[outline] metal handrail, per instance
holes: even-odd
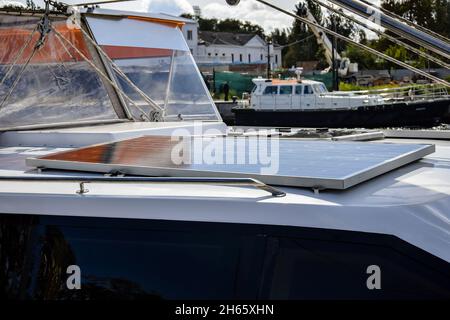
[[[189,177],[185,178],[177,177],[109,177],[105,176],[91,177],[61,177],[57,176],[53,177],[45,176],[1,176],[0,181],[6,181],[37,182],[74,182],[78,183],[80,188],[76,193],[82,196],[90,191],[85,188],[86,184],[99,183],[167,183],[180,184],[184,183],[189,184],[202,184],[211,185],[234,186],[250,186],[270,193],[274,197],[285,197],[286,193],[253,178],[205,178]]]
[[[4,132],[13,131],[29,131],[35,130],[58,129],[62,129],[78,127],[83,127],[101,125],[107,125],[111,124],[126,123],[131,121],[127,119],[112,119],[110,120],[90,120],[84,121],[66,122],[43,124],[27,125],[11,127],[0,127],[0,133]]]
[[[378,95],[384,97],[391,97],[389,98],[398,97],[405,97],[412,91],[416,98],[425,98],[430,97],[434,98],[439,97],[446,97],[450,98],[450,96],[447,90],[444,86],[431,84],[429,85],[421,85],[409,86],[393,88],[389,88],[369,90],[359,91],[349,91],[345,92],[346,94],[361,95]],[[424,92],[421,95],[420,92]]]

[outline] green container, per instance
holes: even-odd
[[[232,91],[236,93],[239,97],[245,92],[250,93],[254,86],[252,80],[258,76],[229,72],[215,72],[215,89],[217,93],[222,92],[223,85],[228,82],[230,88],[230,92]]]

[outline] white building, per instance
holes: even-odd
[[[176,17],[176,18],[184,23],[182,30],[185,39],[194,57],[198,56],[198,46],[199,40],[198,36],[199,30],[198,22],[195,20],[180,17]],[[169,15],[165,15],[169,17],[171,16]]]
[[[220,32],[199,31],[198,22],[194,20],[181,18],[185,24],[183,28],[183,34],[196,61],[199,65],[218,64],[267,64],[268,45],[260,36],[253,34],[240,34]],[[282,48],[278,46],[270,46],[270,53],[272,68],[274,69],[282,66]]]
[[[282,66],[282,51],[281,47],[275,46],[269,46],[260,36],[252,34],[241,34],[222,32],[216,32],[200,31],[199,36],[198,53],[195,58],[199,64],[266,64],[269,50],[273,69]]]

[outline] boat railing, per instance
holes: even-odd
[[[450,99],[449,93],[446,87],[442,85],[436,84],[430,84],[426,85],[414,85],[390,88],[376,89],[365,90],[359,91],[349,91],[344,94],[355,96],[361,95],[378,97],[388,102],[420,101],[434,100],[441,99]]]
[[[75,194],[84,195],[90,191],[85,187],[90,184],[146,184],[185,184],[208,185],[214,185],[238,187],[252,187],[269,193],[274,197],[285,197],[286,193],[278,189],[256,179],[250,178],[243,178],[187,177],[126,177],[119,171],[103,176],[77,177],[43,176],[0,176],[0,181],[23,182],[60,183],[76,183],[79,187]]]

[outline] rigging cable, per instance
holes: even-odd
[[[296,41],[295,42],[284,45],[281,45],[280,48],[282,49],[290,47],[307,41],[308,40],[314,37],[315,37],[315,35],[311,35],[309,36],[308,36],[300,40]]]
[[[6,80],[9,76],[14,67],[22,56],[26,48],[28,47],[32,40],[35,32],[37,31],[37,25],[32,31],[29,36],[27,40],[20,50],[19,52],[14,59],[12,63],[8,69],[4,76],[0,82],[0,86],[3,85]]]
[[[49,5],[47,1],[46,6],[46,11],[44,15],[38,24],[36,29],[40,32],[40,36],[35,45],[32,52],[25,63],[22,67],[18,75],[12,85],[10,89],[5,96],[0,104],[0,110],[2,109],[14,91],[26,70],[31,61],[34,57],[38,50],[42,48],[45,43],[47,36],[51,29],[51,23],[49,17]]]
[[[312,0],[325,8],[338,14],[356,23],[377,34],[382,37],[386,38],[392,42],[399,45],[404,47],[409,50],[428,60],[432,61],[437,64],[450,70],[450,64],[447,63],[435,57],[400,40],[382,31],[375,28],[371,27],[367,24],[365,22],[361,21],[356,18],[341,11],[325,3],[320,0]]]
[[[157,112],[153,112],[150,116],[138,105],[117,85],[106,75],[66,38],[59,32],[51,26],[51,22],[49,18],[49,1],[46,1],[46,11],[42,19],[30,35],[28,40],[14,60],[13,63],[1,81],[0,85],[4,83],[4,82],[10,74],[13,68],[31,41],[36,30],[40,32],[40,36],[35,45],[32,52],[23,66],[13,84],[8,92],[5,96],[0,104],[0,110],[4,106],[14,91],[22,77],[26,69],[38,51],[45,43],[46,38],[50,31],[54,31],[57,39],[72,58],[74,58],[64,43],[65,41],[72,48],[102,77],[135,107],[142,113],[142,117],[146,118],[149,121],[155,121],[160,120],[162,108],[133,83],[93,40],[91,38],[80,26],[80,28],[88,39],[109,61],[113,65],[113,69],[134,89],[137,91],[150,106],[157,110]]]
[[[129,78],[111,58],[104,51],[91,37],[84,29],[80,27],[80,29],[83,34],[88,40],[105,58],[111,65],[114,71],[116,71],[127,83],[129,85],[151,106],[159,112],[165,111],[152,99],[144,92],[129,79]]]
[[[449,82],[432,75],[428,73],[396,59],[392,57],[360,43],[320,25],[312,22],[305,18],[299,16],[295,14],[284,9],[278,7],[264,0],[255,0],[261,3],[276,10],[292,17],[299,21],[322,30],[328,34],[332,35],[346,42],[348,42],[381,58],[396,64],[416,73],[421,75],[427,78],[443,85],[450,87],[450,83]]]
[[[360,1],[373,8],[377,9],[387,15],[388,15],[405,23],[412,27],[417,29],[423,32],[447,42],[450,42],[450,39],[440,34],[422,26],[411,21],[401,16],[396,14],[393,12],[387,10],[381,6],[377,5],[366,0],[360,0]]]
[[[103,78],[116,90],[125,98],[135,107],[137,108],[148,121],[152,121],[152,120],[141,107],[136,104],[134,100],[129,97],[121,88],[104,73],[91,61],[75,46],[59,32],[55,29],[51,29],[54,31],[56,36],[60,41],[64,40],[71,47],[75,50],[77,54],[81,56],[81,58],[87,62],[99,75]]]

